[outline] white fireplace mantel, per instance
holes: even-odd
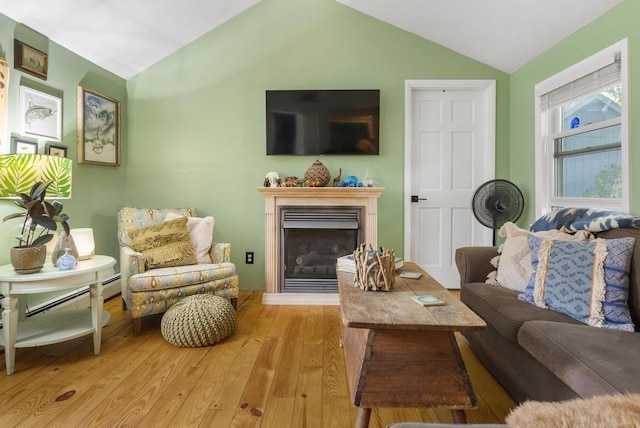
[[[380,187],[345,188],[338,187],[259,187],[258,191],[265,197],[265,292],[263,296],[263,304],[338,304],[338,294],[304,293],[279,293],[280,273],[279,269],[278,252],[280,236],[279,229],[279,208],[285,206],[307,206],[330,207],[342,206],[359,207],[363,208],[365,245],[377,248],[377,202],[384,189]]]

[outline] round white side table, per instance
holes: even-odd
[[[71,270],[63,271],[53,266],[48,260],[41,272],[23,275],[15,273],[11,265],[0,266],[0,292],[3,296],[2,301],[2,311],[3,333],[0,337],[0,345],[4,346],[7,376],[13,374],[15,367],[15,348],[42,346],[72,339],[93,333],[94,355],[100,354],[102,327],[108,323],[111,314],[103,310],[103,281],[113,275],[116,261],[112,256],[96,255],[90,259],[81,261]],[[43,313],[27,318],[23,307],[18,309],[19,296],[78,288],[90,286],[90,308],[63,310]]]

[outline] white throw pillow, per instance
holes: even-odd
[[[209,253],[212,243],[214,224],[214,219],[211,215],[203,218],[197,217],[187,217],[187,229],[190,235],[190,240],[196,250],[195,255],[198,263],[211,263],[212,261]],[[167,221],[182,217],[181,215],[173,213],[168,213],[164,220]]]
[[[489,277],[487,283],[494,284],[494,280],[498,286],[509,289],[522,292],[525,290],[530,276],[533,271],[531,264],[531,253],[527,241],[527,236],[531,233],[537,236],[549,236],[555,239],[585,241],[592,239],[592,234],[587,231],[580,231],[572,235],[556,230],[543,231],[533,233],[520,228],[513,223],[507,222],[499,230],[498,235],[506,239],[499,249],[500,257],[497,268],[497,273],[494,279]]]

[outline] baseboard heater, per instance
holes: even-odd
[[[88,308],[90,305],[89,301],[90,297],[89,294],[90,290],[90,286],[84,286],[62,295],[57,296],[50,300],[26,309],[26,317],[30,317],[48,311],[60,309],[65,306],[72,304],[80,305],[85,304]],[[122,274],[118,273],[103,281],[103,298],[106,300],[120,293],[121,289],[120,284]],[[2,322],[0,319],[0,328],[2,328]]]

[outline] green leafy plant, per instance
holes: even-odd
[[[13,213],[4,217],[3,222],[15,218],[24,218],[21,233],[16,238],[21,248],[40,246],[49,242],[53,237],[52,231],[57,231],[57,223],[60,223],[67,234],[71,233],[67,221],[70,217],[62,212],[63,205],[57,201],[49,202],[45,200],[46,191],[52,181],[45,182],[36,182],[30,190],[29,194],[8,190],[7,192],[19,198],[13,202],[26,211],[21,213]]]

